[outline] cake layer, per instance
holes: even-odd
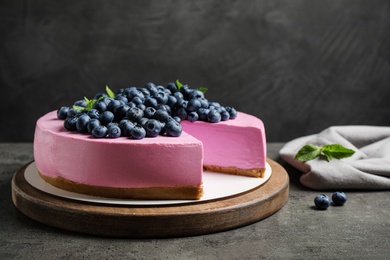
[[[113,139],[108,138],[100,139],[74,132],[67,131],[63,126],[63,120],[58,120],[56,116],[56,110],[43,116],[37,121],[34,140],[34,154],[35,162],[40,173],[48,179],[62,179],[78,184],[91,186],[117,188],[162,188],[193,187],[198,190],[202,183],[203,150],[201,141],[183,132],[180,138],[160,136],[153,138],[145,138],[141,140],[134,140],[124,137]]]
[[[212,171],[217,171],[235,174],[258,177],[262,177],[266,166],[266,144],[264,124],[260,119],[246,113],[238,112],[237,117],[233,120],[223,121],[216,124],[199,121],[194,122],[182,121],[182,126],[183,130],[202,141],[204,150],[204,164],[206,169]]]

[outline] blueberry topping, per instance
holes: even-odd
[[[183,120],[187,120],[191,122],[200,121],[215,123],[232,119],[237,118],[237,112],[234,108],[229,106],[225,107],[217,102],[210,102],[206,99],[204,94],[205,88],[194,89],[177,81],[168,83],[166,86],[158,85],[150,82],[141,88],[134,86],[119,89],[116,95],[106,86],[106,93],[97,93],[92,100],[86,98],[75,101],[72,107],[62,107],[57,110],[57,118],[64,121],[64,127],[70,131],[77,131],[81,133],[89,133],[97,138],[117,138],[121,136],[129,137],[133,139],[141,139],[145,137],[155,137],[159,135],[176,137],[181,135],[182,129],[180,124]]]

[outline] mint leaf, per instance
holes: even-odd
[[[115,98],[115,94],[114,93],[108,86],[107,84],[106,87],[106,91],[107,95],[111,98]]]
[[[306,144],[308,145],[303,146],[297,153],[295,157],[296,160],[302,161],[304,162],[315,159],[317,157],[321,154],[321,148],[317,146],[310,144]]]
[[[356,151],[346,148],[339,144],[331,144],[329,145],[324,145],[321,150],[322,152],[326,157],[329,162],[332,158],[340,159],[345,158],[352,156],[355,152]]]
[[[200,92],[204,93],[209,89],[207,88],[199,87],[201,88],[197,88],[197,90],[202,91]]]
[[[346,148],[339,144],[335,144],[325,145],[321,147],[313,145],[314,144],[307,144],[300,149],[295,156],[295,159],[301,161],[305,162],[311,160],[312,160],[319,156],[324,156],[325,158],[328,162],[333,159],[333,158],[338,159],[346,158],[351,156],[356,152],[352,150],[347,148]]]
[[[81,106],[73,105],[73,109],[77,112],[80,112],[86,110],[86,108]]]
[[[178,89],[179,91],[183,85],[181,82],[179,82],[178,78],[176,81],[176,85]]]

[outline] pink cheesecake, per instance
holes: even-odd
[[[89,135],[67,131],[63,126],[63,120],[57,119],[56,110],[43,116],[37,121],[34,140],[34,153],[35,163],[40,174],[44,180],[57,187],[75,192],[107,197],[142,199],[199,199],[203,195],[202,178],[203,168],[213,171],[257,177],[262,177],[265,170],[266,160],[266,145],[264,125],[261,120],[253,116],[239,112],[236,119],[216,123],[182,121],[183,132],[180,137],[173,137],[161,136],[139,140],[133,140],[126,137],[97,139]]]

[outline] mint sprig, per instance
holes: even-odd
[[[75,105],[73,105],[73,109],[78,112],[84,111],[88,111],[92,109],[96,103],[104,98],[104,96],[99,97],[101,98],[95,99],[89,99],[86,97],[84,97],[84,99],[86,102],[86,107],[79,106]],[[115,98],[115,95],[113,91],[112,91],[107,84],[105,89],[108,96],[108,97],[113,98]]]
[[[301,161],[305,162],[311,160],[312,160],[320,156],[324,157],[328,162],[333,159],[333,158],[338,159],[346,158],[352,156],[355,152],[356,151],[346,148],[339,144],[333,144],[325,145],[321,147],[311,144],[307,144],[300,149],[295,156],[295,159]]]

